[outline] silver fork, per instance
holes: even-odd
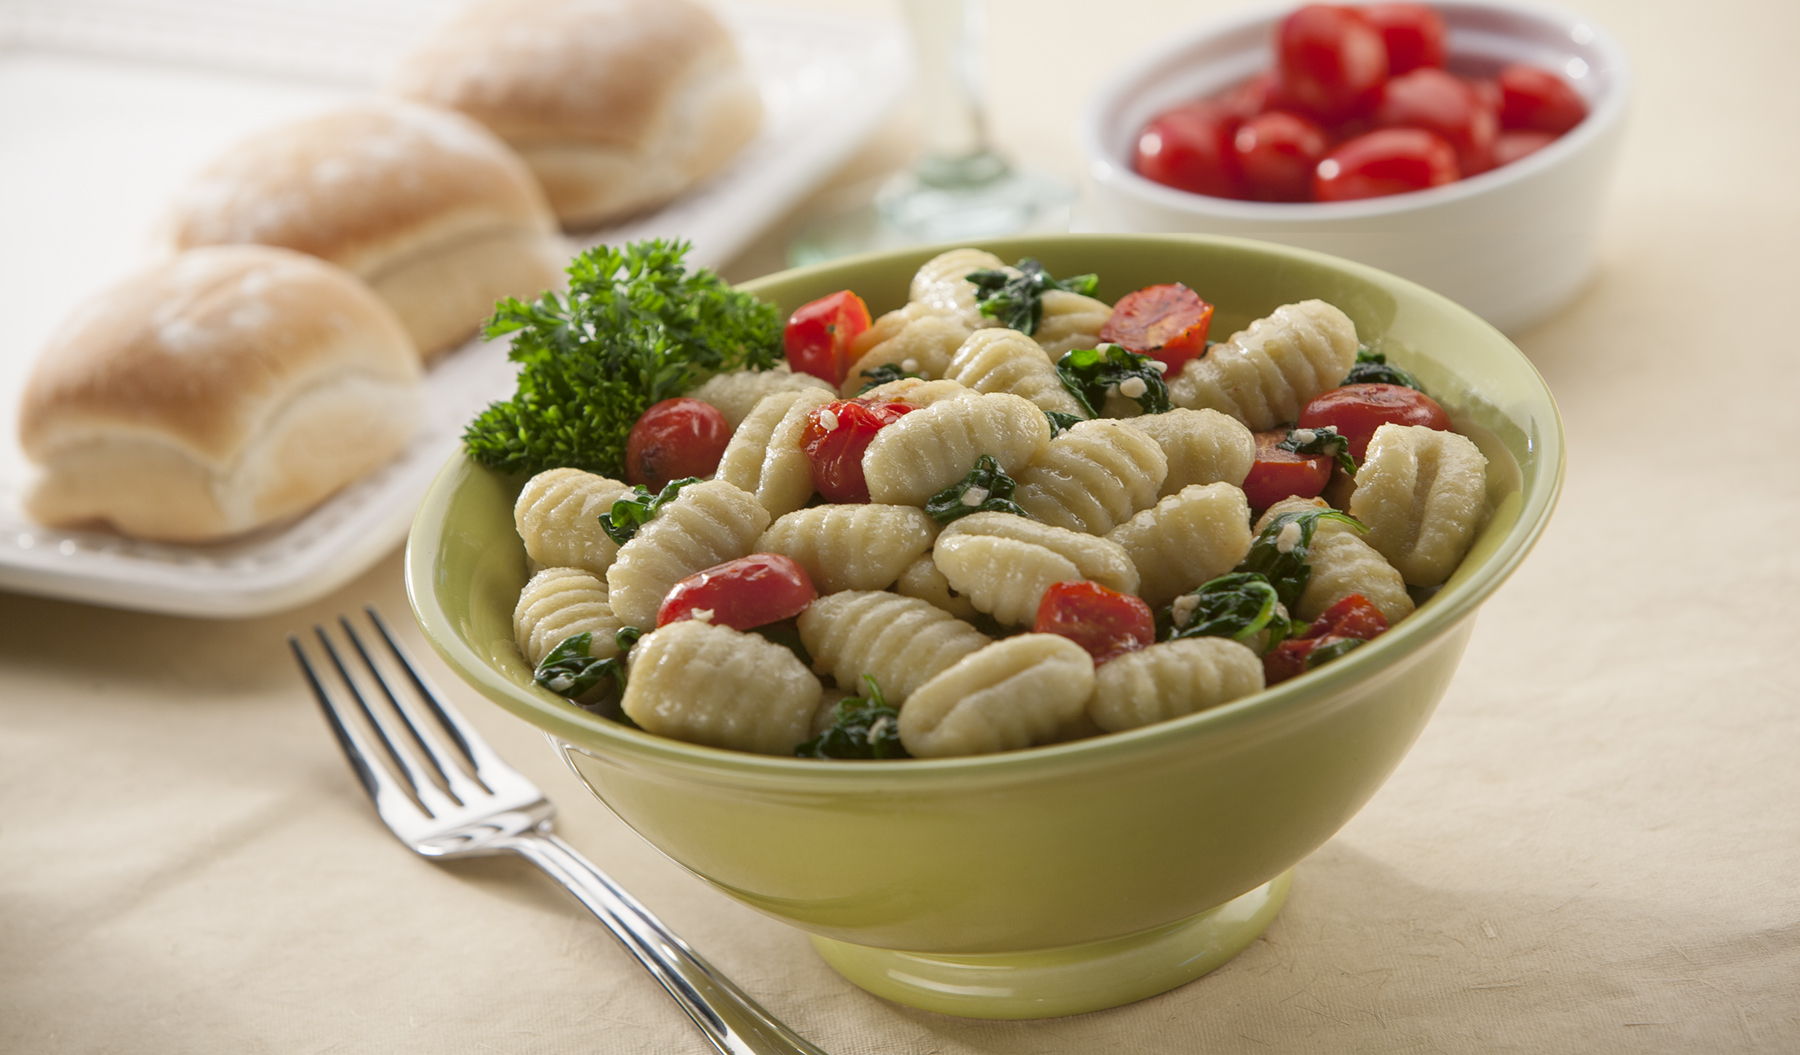
[[[325,627],[314,626],[316,642],[344,689],[332,691],[298,635],[288,637],[292,650],[339,743],[385,824],[414,852],[435,860],[513,852],[536,864],[575,895],[678,1002],[717,1051],[731,1055],[826,1055],[823,1051],[793,1032],[704,960],[609,877],[550,830],[554,807],[528,779],[501,760],[466,721],[425,682],[372,606],[364,612],[404,683],[398,693],[350,619],[339,616],[339,633],[350,647],[340,651]]]

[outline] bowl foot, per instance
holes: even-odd
[[[965,1017],[997,1019],[1029,1019],[1070,1015],[1123,1005],[1176,988],[1223,965],[1265,931],[1284,903],[1291,882],[1291,870],[1224,904],[1176,922],[1118,938],[1055,948],[992,954],[946,954],[907,952],[863,946],[814,935],[810,939],[826,962],[850,981],[873,994],[911,1007]]]

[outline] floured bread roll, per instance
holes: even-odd
[[[28,515],[52,527],[109,524],[121,533],[147,539],[190,542],[227,538],[298,513],[395,455],[413,435],[419,418],[421,369],[414,349],[393,313],[360,282],[340,269],[297,252],[256,245],[193,250],[136,274],[91,299],[40,355],[22,398],[19,441],[27,456],[42,469],[24,501]]]
[[[452,112],[396,101],[360,102],[254,133],[217,158],[178,193],[165,223],[174,248],[249,243],[287,247],[327,259],[362,278],[394,310],[426,360],[470,337],[503,297],[531,298],[562,283],[561,271],[569,255],[537,184],[515,153],[479,124]]]
[[[663,204],[722,167],[754,137],[762,118],[762,102],[728,31],[705,9],[687,0],[482,0],[441,25],[397,64],[389,88],[402,97],[463,112],[495,131],[523,156],[543,186],[559,219],[568,228],[588,227]]]

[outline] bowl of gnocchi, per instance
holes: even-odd
[[[511,335],[521,387],[477,421],[421,506],[407,547],[407,585],[420,626],[455,671],[490,701],[544,730],[594,794],[660,851],[728,895],[803,930],[834,969],[869,992],[912,1006],[979,1018],[1040,1018],[1112,1007],[1176,987],[1224,964],[1275,920],[1296,867],[1364,805],[1403,758],[1447,688],[1481,605],[1523,560],[1549,519],[1563,476],[1562,424],[1544,380],[1503,334],[1447,299],[1386,272],[1302,249],[1202,236],[1058,235],[899,251],[786,272],[729,289],[713,276],[664,276],[641,298],[631,288],[680,256],[635,249],[575,261],[567,298],[503,306],[489,333]],[[609,341],[607,326],[649,327]]]

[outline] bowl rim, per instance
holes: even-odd
[[[1269,4],[1201,21],[1183,32],[1129,57],[1104,79],[1083,108],[1078,138],[1091,178],[1100,186],[1113,188],[1168,210],[1199,216],[1269,223],[1315,223],[1369,219],[1451,205],[1529,179],[1572,158],[1622,124],[1631,92],[1632,75],[1626,52],[1606,29],[1595,22],[1569,10],[1533,2],[1478,0],[1429,0],[1429,6],[1444,12],[1497,12],[1528,18],[1559,28],[1564,36],[1586,35],[1585,45],[1605,55],[1604,67],[1613,85],[1594,101],[1587,119],[1551,143],[1514,162],[1439,186],[1400,194],[1343,202],[1261,202],[1203,195],[1160,184],[1138,174],[1106,145],[1112,126],[1108,118],[1127,96],[1146,83],[1147,71],[1158,70],[1202,41],[1262,25],[1270,26],[1295,8],[1295,3]]]
[[[1480,568],[1442,591],[1382,636],[1379,647],[1359,649],[1316,671],[1207,710],[1139,728],[1011,752],[934,759],[824,760],[741,752],[656,736],[578,708],[542,689],[524,689],[490,665],[456,632],[457,623],[433,586],[449,508],[470,475],[494,473],[455,451],[434,479],[415,516],[403,556],[404,586],[416,620],[439,656],[486,697],[586,754],[596,754],[584,744],[602,744],[632,758],[732,780],[831,786],[854,782],[859,790],[915,786],[920,782],[1032,779],[1047,770],[1065,776],[1077,765],[1111,764],[1191,738],[1218,738],[1260,723],[1284,720],[1307,708],[1320,706],[1347,682],[1375,679],[1463,621],[1509,577],[1544,532],[1561,490],[1566,470],[1564,426],[1552,392],[1539,370],[1509,338],[1469,310],[1419,284],[1369,266],[1316,251],[1238,237],[1189,234],[1109,234],[1073,233],[968,240],[870,253],[778,272],[738,284],[746,291],[853,267],[922,261],[949,249],[975,244],[1003,256],[1042,250],[1043,244],[1142,244],[1146,249],[1188,245],[1262,254],[1335,269],[1425,300],[1490,333],[1511,349],[1545,412],[1534,447],[1540,468],[1535,489],[1521,488],[1517,519]]]

